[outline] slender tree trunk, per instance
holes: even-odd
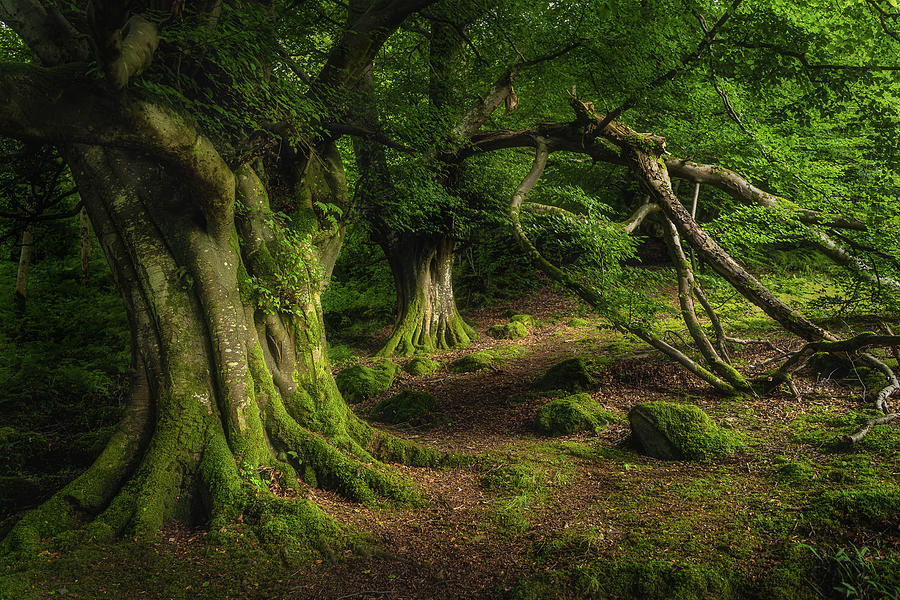
[[[91,253],[91,243],[89,229],[89,221],[87,215],[86,209],[82,208],[79,214],[81,245],[80,251],[82,280],[81,281],[82,285],[87,285],[89,278],[89,272]]]
[[[21,241],[21,245],[14,297],[14,305],[17,312],[22,313],[26,308],[28,280],[33,250],[33,228],[32,224],[28,224],[22,233]]]
[[[391,335],[379,354],[386,355],[395,354],[404,355],[467,345],[476,334],[458,313],[452,287],[452,275],[454,240],[445,236],[433,236],[404,233],[396,235],[396,239],[382,244],[395,280],[397,295],[397,319]]]

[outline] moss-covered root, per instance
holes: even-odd
[[[429,318],[429,313],[424,310],[424,300],[412,307],[398,322],[385,344],[377,354],[379,356],[409,356],[419,353],[426,353],[438,350],[464,347],[477,338],[477,334],[454,309],[452,315]]]
[[[81,523],[104,510],[115,496],[134,468],[146,437],[149,419],[148,399],[143,393],[135,393],[125,416],[103,451],[90,468],[37,508],[27,513],[0,543],[0,556],[16,554],[20,559],[35,555],[39,551],[41,541],[78,527]]]

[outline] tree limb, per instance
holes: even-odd
[[[536,184],[546,165],[549,148],[543,138],[535,138],[537,148],[535,158],[531,168],[512,196],[508,213],[515,237],[535,266],[554,280],[562,284],[605,315],[616,327],[638,337],[672,359],[690,372],[725,394],[734,394],[735,390],[731,385],[703,367],[679,350],[644,329],[632,326],[616,315],[614,307],[609,307],[602,297],[589,287],[574,279],[564,271],[545,259],[526,235],[519,220],[519,213],[525,197]]]
[[[83,62],[90,59],[91,51],[86,39],[62,15],[54,5],[46,6],[36,0],[0,0],[0,20],[12,29],[25,43],[38,58],[43,66],[52,67],[71,62]]]
[[[211,141],[183,119],[175,118],[157,104],[123,98],[112,98],[91,81],[80,75],[84,65],[70,65],[48,69],[27,65],[0,63],[0,135],[21,139],[35,139],[51,143],[76,143],[138,150],[165,162],[183,174],[213,233],[227,235],[233,223],[234,175]]]
[[[856,71],[900,71],[900,66],[892,65],[858,65],[836,64],[813,64],[809,62],[806,52],[801,52],[795,51],[773,44],[765,42],[746,42],[736,41],[732,43],[736,46],[749,49],[766,49],[780,55],[796,59],[805,69],[810,71],[833,70]]]

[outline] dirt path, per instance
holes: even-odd
[[[402,372],[382,398],[406,389],[427,390],[438,402],[429,425],[387,428],[401,436],[440,449],[479,457],[474,465],[444,470],[397,467],[421,492],[426,502],[415,508],[368,507],[348,501],[331,492],[310,488],[298,491],[368,541],[360,549],[294,569],[245,563],[207,541],[205,531],[171,525],[146,553],[93,561],[87,570],[83,558],[56,564],[52,577],[39,570],[33,585],[38,597],[123,598],[286,598],[339,600],[509,598],[511,591],[538,580],[551,582],[526,598],[572,598],[573,572],[591,595],[610,583],[603,576],[663,582],[674,573],[694,573],[694,585],[717,597],[716,579],[739,573],[750,578],[772,574],[785,561],[784,550],[811,543],[817,547],[868,547],[872,558],[900,549],[900,514],[871,524],[852,515],[844,499],[838,528],[812,518],[820,499],[838,488],[849,493],[900,490],[900,436],[894,428],[880,431],[853,453],[833,448],[833,439],[862,415],[858,394],[831,381],[800,380],[801,401],[784,392],[765,398],[724,399],[635,342],[600,327],[600,320],[571,322],[579,309],[572,301],[544,290],[513,304],[480,310],[466,317],[481,332],[506,321],[510,309],[536,317],[538,323],[523,340],[497,341],[484,335],[467,349],[433,355],[445,368],[432,376],[414,377]],[[711,464],[656,461],[623,446],[628,429],[623,418],[634,404],[658,398],[698,404],[719,422],[734,428],[748,441],[745,453]],[[534,414],[547,399],[534,391],[533,382],[555,362],[576,355],[591,359],[596,378],[591,396],[624,421],[600,432],[545,439],[533,431]],[[460,355],[503,344],[524,345],[530,352],[493,370],[464,374],[451,373],[445,366]],[[733,357],[743,366],[770,356],[744,347]],[[660,589],[599,597],[669,597],[671,590]],[[379,397],[353,407],[364,418]]]

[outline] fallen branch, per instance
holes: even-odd
[[[893,413],[871,419],[858,428],[853,434],[840,436],[837,439],[841,442],[849,444],[855,444],[865,438],[873,426],[889,423],[899,418],[900,418],[900,413]]]

